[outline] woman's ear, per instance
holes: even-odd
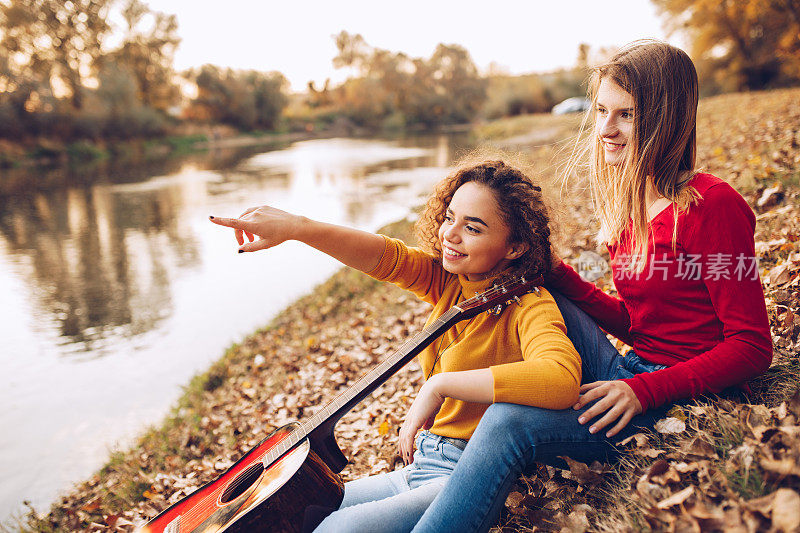
[[[529,244],[525,243],[514,243],[509,246],[509,250],[505,258],[509,260],[513,260],[518,258],[525,254],[529,249]]]

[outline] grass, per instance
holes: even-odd
[[[521,135],[526,135],[533,131],[549,131],[552,137],[565,137],[575,131],[583,118],[583,114],[556,115],[546,114],[533,114],[504,118],[477,125],[472,131],[473,137],[478,141],[498,141]]]
[[[66,145],[66,153],[68,158],[71,163],[77,163],[105,159],[110,156],[110,152],[93,143],[86,141],[80,141]]]
[[[194,134],[196,135],[176,136],[170,136],[166,137],[161,141],[165,144],[170,147],[171,151],[170,155],[173,156],[188,154],[198,151],[198,149],[194,147],[199,143],[208,141],[207,135],[202,134]]]

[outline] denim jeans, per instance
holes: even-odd
[[[416,449],[413,462],[402,469],[387,473],[354,480],[345,484],[344,498],[339,509],[327,517],[314,532],[388,533],[393,532],[409,532],[414,526],[444,485],[459,460],[466,441],[455,439],[446,439],[423,430],[416,438]]]
[[[596,460],[611,461],[619,455],[615,443],[643,429],[651,429],[672,405],[666,405],[634,417],[624,430],[610,439],[604,436],[609,427],[593,435],[587,430],[591,424],[582,425],[576,420],[590,405],[577,412],[573,409],[555,410],[512,404],[495,403],[486,411],[446,484],[417,523],[414,532],[463,532],[486,531],[496,523],[510,487],[518,477],[535,463],[543,463],[565,468],[565,464],[558,456],[567,456],[586,463]],[[551,291],[565,320],[568,335],[582,358],[583,383],[628,378],[638,373],[651,372],[665,367],[639,358],[632,350],[622,357],[592,319],[565,297]]]

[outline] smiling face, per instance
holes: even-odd
[[[595,132],[601,143],[606,164],[613,166],[618,166],[624,163],[627,150],[627,145],[632,136],[634,123],[634,100],[631,94],[627,92],[609,78],[603,78],[600,82],[597,93],[595,112]]]
[[[464,275],[471,281],[478,281],[500,272],[514,259],[522,255],[524,248],[518,245],[512,245],[508,242],[510,231],[501,216],[493,191],[487,186],[473,182],[466,182],[457,189],[448,207],[438,234],[442,249],[442,265],[448,272]]]

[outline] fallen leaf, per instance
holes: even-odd
[[[778,476],[783,477],[791,475],[800,476],[800,465],[796,461],[789,458],[774,459],[768,458],[761,458],[760,463],[761,467],[768,471],[778,475]]]
[[[510,493],[506,499],[505,505],[509,512],[516,514],[525,514],[525,509],[521,506],[524,496],[519,492],[514,491]]]
[[[659,459],[653,463],[650,467],[648,471],[648,477],[657,476],[662,474],[668,470],[669,466],[669,462],[663,459]]]
[[[656,422],[654,429],[658,432],[664,434],[674,434],[682,432],[686,430],[686,426],[685,422],[673,417],[662,419]]]
[[[645,446],[649,444],[649,440],[646,434],[642,433],[637,433],[630,436],[620,441],[619,445],[626,445],[634,440],[637,447],[641,447]]]
[[[781,488],[776,491],[774,499],[772,503],[772,524],[773,530],[787,533],[800,531],[800,495],[792,489],[785,488]]]
[[[654,459],[667,452],[663,451],[665,450],[650,448],[645,448],[641,450],[638,450],[638,453],[642,455]]]
[[[593,471],[585,464],[575,460],[567,456],[558,456],[568,464],[570,471],[579,483],[592,486],[602,482],[602,476],[599,474]]]
[[[788,282],[791,278],[789,270],[789,263],[783,263],[773,268],[769,273],[768,277],[770,285],[776,286],[778,285],[782,285]]]
[[[657,507],[660,509],[666,509],[675,505],[681,504],[693,494],[695,490],[693,484],[684,489],[657,503]]]
[[[716,449],[702,437],[698,435],[694,437],[688,445],[687,450],[693,455],[708,458],[717,456]]]
[[[93,512],[99,509],[100,507],[100,500],[99,498],[95,498],[81,507],[81,510],[88,512]]]

